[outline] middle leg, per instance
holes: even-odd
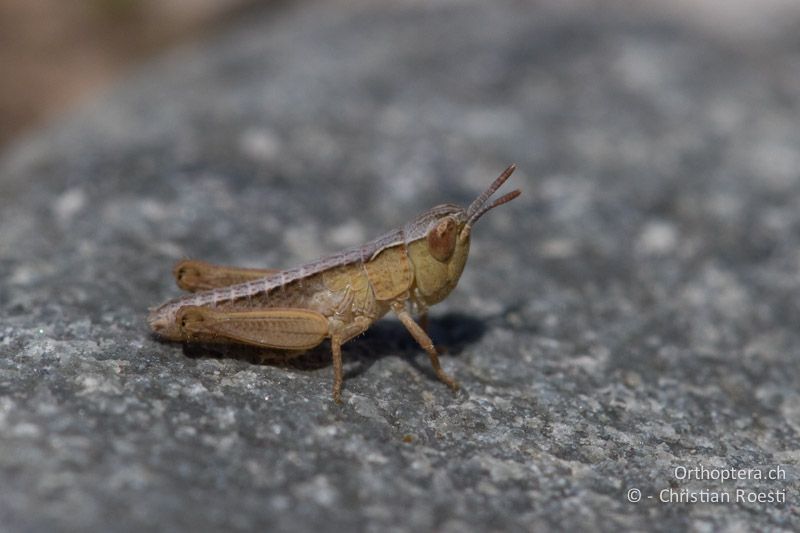
[[[337,403],[342,403],[341,398],[341,393],[343,382],[343,363],[341,347],[344,343],[366,331],[373,321],[365,317],[357,317],[352,323],[346,325],[341,323],[331,328],[331,346],[333,362],[334,381],[333,388],[333,400]]]

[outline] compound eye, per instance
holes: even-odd
[[[429,230],[427,237],[428,247],[431,254],[435,259],[441,262],[445,262],[450,259],[455,249],[457,233],[457,225],[455,221],[452,217],[446,217],[436,223],[434,227]]]

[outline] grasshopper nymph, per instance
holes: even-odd
[[[176,341],[231,342],[277,349],[300,351],[317,346],[326,338],[330,339],[334,371],[333,400],[340,403],[342,384],[342,344],[366,331],[372,323],[391,310],[427,353],[438,378],[454,390],[459,389],[456,381],[441,369],[436,348],[424,329],[411,317],[411,312],[418,314],[423,325],[427,322],[427,309],[444,299],[456,286],[467,260],[472,225],[486,212],[519,196],[520,190],[515,190],[487,204],[490,198],[516,169],[512,164],[467,209],[451,204],[439,205],[420,215],[407,224],[363,245],[287,270],[246,269],[214,265],[199,261],[183,260],[175,266],[173,273],[180,288],[195,293],[171,300],[151,310],[148,320],[152,330],[165,339]]]

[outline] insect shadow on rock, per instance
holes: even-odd
[[[242,360],[252,364],[272,366],[306,371],[317,370],[331,366],[330,349],[326,342],[301,353],[270,349],[241,344],[197,343],[184,343],[183,354],[192,359],[215,358],[230,358]],[[352,379],[365,373],[381,358],[398,355],[426,376],[430,371],[418,364],[415,356],[419,346],[399,321],[385,320],[376,323],[358,339],[357,345],[348,350],[348,358],[355,363],[344,375],[344,379]],[[431,318],[429,322],[430,335],[434,339],[440,352],[452,357],[461,354],[465,347],[476,342],[484,335],[486,328],[483,321],[466,314],[454,312]]]
[[[334,373],[333,400],[340,403],[343,379],[342,344],[364,333],[377,320],[391,311],[428,355],[436,376],[454,390],[459,389],[456,381],[442,369],[435,346],[426,331],[428,309],[448,296],[455,287],[464,269],[469,251],[472,226],[487,212],[516,198],[521,191],[515,190],[489,202],[493,194],[513,173],[515,166],[511,165],[466,208],[451,204],[442,204],[423,213],[408,223],[365,244],[295,268],[283,270],[248,269],[216,265],[194,260],[183,260],[175,266],[173,273],[180,288],[194,293],[168,301],[151,310],[148,320],[154,332],[166,340],[207,343],[236,343],[297,353],[316,347],[326,339],[330,340]]]
[[[405,327],[398,321],[387,320],[376,322],[358,341],[358,348],[354,350],[354,358],[360,361],[358,367],[345,374],[347,378],[357,377],[367,371],[378,358],[393,355],[399,355],[423,374],[429,374],[430,370],[419,365],[415,356],[419,349],[419,344],[408,333]],[[460,355],[468,345],[475,343],[483,336],[486,330],[484,322],[472,316],[457,312],[452,312],[430,318],[428,332],[434,341],[439,352],[451,357]]]

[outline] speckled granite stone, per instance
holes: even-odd
[[[0,158],[0,522],[10,531],[280,530],[284,531],[691,530],[799,529],[800,425],[800,41],[796,32],[773,38],[763,48],[741,49],[705,37],[699,30],[624,10],[564,10],[522,2],[381,5],[350,1],[309,3],[253,13],[220,35],[163,57],[108,94],[19,143]],[[247,266],[288,267],[370,238],[445,200],[466,203],[511,161],[521,168],[512,180],[524,196],[479,222],[469,263],[457,291],[433,312],[432,335],[450,350],[442,362],[464,387],[456,396],[436,381],[424,355],[396,321],[387,320],[347,346],[344,405],[330,402],[331,371],[325,347],[290,365],[258,364],[244,350],[182,347],[152,339],[145,324],[146,308],[178,293],[169,276],[174,260],[186,256]],[[785,503],[661,503],[662,489],[678,491],[787,491]],[[782,468],[786,480],[681,480],[676,468]],[[629,503],[629,490],[642,490],[642,502]]]

